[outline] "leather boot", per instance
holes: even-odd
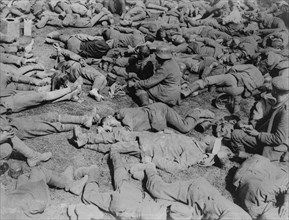
[[[50,32],[47,36],[49,38],[54,39],[59,37],[60,36],[60,32],[56,31],[54,31]]]
[[[75,126],[73,130],[73,139],[78,148],[80,148],[84,146],[88,143],[88,138],[87,134],[83,134],[80,127],[79,126]]]
[[[46,161],[50,159],[52,155],[52,153],[50,152],[42,153],[42,154],[37,152],[30,148],[22,141],[17,137],[15,137],[11,139],[13,146],[13,147],[16,151],[20,153],[27,158],[27,162],[30,167],[36,166],[38,164],[43,161]]]
[[[65,124],[66,123],[70,124],[70,123],[74,124],[78,124],[82,125],[87,128],[90,128],[92,125],[94,118],[97,114],[96,113],[96,108],[95,108],[87,115],[80,116],[68,115],[59,115],[58,117],[58,121]]]
[[[42,28],[46,25],[49,20],[49,16],[42,16],[40,20],[39,22],[38,20],[38,22],[35,26],[40,29],[41,28]]]

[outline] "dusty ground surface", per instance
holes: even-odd
[[[102,172],[99,178],[101,188],[105,191],[112,190],[112,182],[110,169],[108,165],[106,157],[102,154],[86,149],[78,149],[71,145],[69,139],[73,136],[71,131],[66,133],[56,134],[32,139],[24,142],[30,147],[40,152],[50,151],[54,154],[50,161],[42,164],[45,167],[56,171],[61,172],[68,166],[71,165],[76,168],[82,166],[88,166],[93,164],[97,164]],[[88,97],[87,94],[89,87],[85,87],[84,102],[80,103],[68,102],[53,104],[48,104],[13,115],[15,117],[36,115],[54,111],[61,113],[67,113],[77,115],[84,114],[95,106],[102,117],[123,107],[131,107],[136,105],[129,96],[119,97],[112,99],[108,98],[104,101],[99,103]],[[208,180],[211,184],[218,188],[223,195],[230,200],[234,200],[234,194],[232,190],[231,180],[234,169],[239,164],[229,161],[223,169],[215,167],[202,167],[194,166],[181,173],[177,173],[173,175],[160,171],[160,174],[166,182],[172,182],[178,180],[188,180],[197,176],[202,176]],[[50,189],[51,197],[51,202],[43,214],[35,216],[36,219],[68,219],[66,212],[67,205],[81,202],[81,197],[73,195],[62,190]],[[175,110],[182,115],[185,115],[188,110],[196,107],[207,108],[216,113],[216,119],[222,118],[230,113],[227,111],[220,111],[212,106],[211,102],[217,93],[205,93],[196,97],[190,97],[182,101],[181,105],[176,107]],[[56,29],[53,27],[46,27],[40,30],[34,29],[33,34],[35,41],[33,53],[40,58],[40,62],[48,69],[52,68],[55,61],[49,58],[50,54],[55,51],[52,46],[44,43],[44,40],[47,34]],[[93,34],[97,27],[86,29],[67,28],[59,30],[69,34],[81,33]],[[249,114],[249,110],[253,103],[253,99],[242,100],[241,111],[242,109],[242,118],[246,118]],[[5,187],[7,191],[11,191],[15,186],[15,181],[6,174],[0,180]],[[122,156],[127,162],[128,167],[133,163],[139,162],[137,158],[126,156]],[[192,130],[188,135],[200,138],[205,135]],[[23,165],[25,172],[30,171],[24,160],[20,163]],[[20,40],[27,43],[30,39],[25,38]],[[208,130],[205,134],[211,134],[212,130]],[[136,185],[141,183],[135,181]],[[93,126],[92,130],[96,129]],[[107,91],[105,92],[107,98]]]

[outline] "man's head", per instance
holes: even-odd
[[[163,61],[168,60],[172,58],[172,56],[171,49],[169,47],[165,46],[160,46],[159,48],[158,46],[155,53],[158,60],[159,61],[165,62]]]
[[[186,40],[180,35],[174,35],[172,38],[172,40],[173,44],[177,46],[186,42]]]
[[[149,33],[149,35],[148,33],[145,37],[145,42],[154,42],[155,38],[155,36],[154,35]]]
[[[101,123],[102,127],[119,127],[121,126],[121,122],[117,120],[114,116],[110,115],[108,116],[107,116],[103,118],[102,119],[100,125]]]
[[[272,81],[272,96],[277,99],[277,103],[280,103],[286,100],[288,100],[289,96],[289,77],[281,76],[276,76],[278,77],[274,77]]]
[[[157,31],[156,36],[157,40],[161,40],[166,37],[166,31],[162,28],[161,28]]]
[[[111,30],[110,29],[106,29],[102,32],[102,36],[105,41],[110,40],[111,32]]]
[[[142,60],[143,59],[144,59],[150,55],[150,50],[148,46],[146,45],[140,45],[142,46],[138,46],[136,50],[138,57],[138,58]]]

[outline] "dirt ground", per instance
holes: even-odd
[[[107,158],[102,154],[86,149],[77,149],[68,141],[72,136],[72,132],[63,133],[40,137],[25,141],[27,145],[40,152],[50,151],[54,154],[50,161],[41,164],[46,168],[61,172],[68,166],[71,165],[75,168],[82,166],[88,166],[93,164],[97,164],[102,172],[99,178],[101,188],[105,191],[112,190],[112,182],[110,169],[107,162]],[[100,103],[87,96],[87,92],[90,88],[85,86],[84,102],[80,103],[68,102],[53,104],[48,104],[13,115],[13,117],[27,116],[36,115],[53,111],[78,115],[83,114],[95,107],[97,108],[99,115],[104,116],[113,113],[114,111],[123,107],[132,107],[136,105],[129,96],[119,97],[112,99],[108,98],[107,92],[105,90],[106,100]],[[160,171],[160,174],[166,182],[172,182],[178,180],[188,180],[198,176],[202,176],[208,180],[211,184],[218,188],[223,195],[230,200],[234,200],[234,194],[232,190],[231,180],[233,172],[238,163],[229,161],[223,169],[215,167],[199,167],[196,165],[180,173],[170,174]],[[68,219],[66,212],[66,207],[70,204],[81,202],[81,197],[73,195],[62,190],[54,189],[50,189],[51,195],[51,201],[43,214],[34,216],[35,219]],[[46,27],[39,30],[33,28],[33,36],[35,39],[33,53],[39,57],[39,62],[43,64],[47,70],[52,68],[55,61],[49,58],[50,54],[54,52],[54,48],[50,45],[43,43],[47,34],[56,29],[53,27]],[[215,108],[210,104],[216,94],[205,93],[196,97],[190,97],[182,101],[180,106],[175,107],[175,110],[183,116],[189,109],[197,107],[209,109],[216,113],[216,119],[222,118],[230,113],[227,111],[222,111]],[[93,34],[98,27],[86,29],[67,28],[59,30],[67,34],[85,33],[88,34]],[[253,103],[253,99],[242,100],[241,110],[243,119],[247,118],[249,114],[249,110]],[[16,181],[5,174],[0,180],[5,187],[7,192],[12,190],[15,186]],[[139,159],[123,155],[123,157],[127,162],[128,168],[133,163],[137,163]],[[195,131],[192,131],[187,135],[201,138],[206,134],[211,134],[212,130],[208,130],[204,135]],[[25,172],[30,171],[24,160],[21,162]],[[29,42],[28,38],[19,39],[23,44]],[[141,184],[141,183],[135,180],[135,184]],[[197,78],[195,75],[190,77]],[[9,163],[15,160],[11,159]],[[90,130],[94,131],[95,127]]]

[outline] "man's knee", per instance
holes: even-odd
[[[8,159],[12,153],[13,150],[11,144],[7,143],[4,143],[0,145],[0,158],[1,160]]]
[[[235,152],[240,150],[240,145],[243,145],[241,144],[243,139],[244,139],[245,135],[244,131],[239,129],[236,129],[232,131],[231,136],[231,146],[233,151],[235,151]]]
[[[231,138],[232,141],[237,142],[239,141],[243,138],[244,134],[243,136],[243,131],[239,129],[236,129],[232,131]]]

